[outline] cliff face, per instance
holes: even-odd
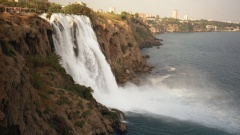
[[[36,16],[26,16],[4,14],[0,14],[0,42],[1,46],[0,51],[0,66],[1,70],[0,77],[0,134],[21,134],[25,135],[46,134],[106,134],[113,132],[113,128],[119,129],[120,127],[124,128],[120,131],[126,131],[126,126],[119,121],[119,113],[114,113],[117,111],[110,111],[105,107],[97,103],[93,98],[91,94],[91,88],[86,88],[86,87],[74,84],[72,79],[59,64],[59,57],[53,53],[54,48],[51,36],[52,32],[52,29],[48,22]]]
[[[45,56],[51,52],[51,47],[49,42],[43,42],[48,40],[47,31],[51,31],[51,27],[36,17],[33,16],[29,17],[22,17],[12,16],[5,14],[1,14],[0,26],[1,46],[0,56],[1,62],[0,61],[1,68],[0,87],[0,113],[1,133],[19,134],[22,133],[29,134],[35,130],[37,126],[39,128],[35,131],[40,133],[39,129],[42,129],[51,131],[49,127],[44,126],[43,121],[38,116],[36,112],[36,104],[40,102],[39,96],[30,83],[30,70],[26,67],[26,63],[25,58],[31,55],[41,55]],[[47,30],[42,30],[44,26]]]
[[[136,82],[135,78],[138,72],[145,72],[150,71],[151,68],[146,64],[146,59],[141,56],[140,52],[140,48],[144,47],[153,45],[153,43],[159,43],[155,39],[151,34],[148,29],[139,22],[134,22],[131,18],[127,21],[120,21],[112,19],[107,19],[101,16],[94,20],[93,21],[93,25],[99,42],[102,50],[108,61],[116,77],[118,83],[123,83],[132,80]]]
[[[140,49],[142,48],[146,48],[154,46],[158,46],[163,45],[160,42],[160,40],[154,37],[149,26],[148,26],[140,19],[136,19],[138,18],[130,17],[132,18],[128,18],[128,23],[130,26],[132,32],[133,30],[133,34],[135,39],[138,44]]]

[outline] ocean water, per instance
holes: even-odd
[[[162,92],[158,92],[159,97],[157,102],[161,102],[161,104],[156,104],[155,108],[158,108],[159,113],[145,110],[147,112],[126,111],[128,130],[127,135],[212,135],[217,135],[240,134],[240,32],[212,32],[210,33],[169,33],[156,35],[156,37],[163,40],[163,45],[159,49],[156,47],[143,49],[142,54],[150,56],[148,63],[155,66],[151,74],[142,76],[143,80],[145,80],[146,84],[158,88]]]

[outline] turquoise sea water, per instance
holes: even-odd
[[[240,51],[240,33],[236,32],[213,32],[209,33],[169,33],[156,35],[157,38],[163,39],[163,45],[159,49],[156,47],[144,49],[142,50],[142,54],[148,54],[150,57],[147,62],[155,67],[150,75],[146,75],[142,78],[151,78],[147,81],[153,82],[153,85],[164,85],[174,92],[171,93],[177,92],[178,98],[183,98],[185,104],[186,104],[193,108],[197,105],[206,114],[195,119],[182,120],[167,115],[163,116],[154,114],[144,113],[139,114],[131,112],[127,112],[128,135],[209,135],[217,135],[240,134]],[[181,105],[169,98],[164,102],[171,102],[179,108],[179,115],[181,115],[188,112],[188,110],[182,110]],[[210,119],[205,119],[205,117],[210,110],[214,110],[216,114],[216,117],[209,116]]]

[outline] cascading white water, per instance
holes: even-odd
[[[116,83],[115,78],[112,73],[110,67],[106,61],[105,58],[100,49],[94,32],[91,26],[91,23],[88,17],[84,16],[68,15],[55,14],[51,17],[50,21],[54,29],[54,33],[53,37],[56,50],[57,54],[61,55],[62,61],[62,65],[66,70],[66,72],[72,76],[75,82],[84,85],[91,87],[95,90],[94,93],[107,93],[119,89]]]
[[[162,84],[156,84],[160,81],[151,81],[155,83],[149,85],[137,86],[133,84],[128,84],[123,87],[118,87],[110,67],[101,51],[94,32],[91,26],[91,23],[88,17],[84,16],[71,15],[53,14],[51,17],[50,22],[54,29],[54,34],[53,36],[56,52],[62,58],[61,65],[65,68],[67,73],[71,75],[76,83],[92,87],[94,91],[93,95],[97,101],[109,107],[119,109],[123,111],[131,111],[141,113],[148,113],[176,118],[182,120],[192,121],[198,123],[211,127],[224,129],[232,133],[240,133],[240,118],[235,118],[234,116],[237,112],[229,112],[213,104],[205,102],[211,101],[217,95],[207,93],[205,96],[205,91],[198,92],[185,89],[172,89]],[[165,80],[163,79],[155,79],[156,80]]]

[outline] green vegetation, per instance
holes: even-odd
[[[52,110],[48,107],[46,107],[43,113],[45,114],[49,114],[51,111]]]
[[[57,94],[61,95],[65,94],[65,91],[63,90],[59,90],[58,89]]]
[[[42,112],[38,109],[36,109],[36,111],[39,117],[42,117]]]
[[[44,99],[48,100],[49,98],[49,96],[42,92],[40,92],[38,93],[41,98]]]
[[[81,128],[84,126],[85,122],[82,120],[80,121],[75,122],[75,124],[74,125]]]
[[[96,16],[100,16],[107,19],[111,19],[121,21],[122,20],[120,15],[112,13],[96,13]]]
[[[42,89],[44,84],[43,81],[43,80],[39,74],[37,73],[33,73],[30,77],[30,82],[32,86],[36,89]]]
[[[130,14],[128,12],[124,11],[122,12],[121,13],[121,18],[122,20],[126,20],[129,15],[130,17]]]
[[[141,39],[145,39],[149,37],[150,35],[151,37],[151,33],[149,33],[143,29],[139,27],[137,27],[134,33],[134,36],[135,40],[139,41]]]
[[[94,107],[92,103],[90,101],[88,104],[87,102],[88,109],[93,109]]]
[[[43,56],[36,56],[30,57],[26,59],[27,66],[28,66],[34,69],[34,68],[43,67],[51,67],[57,71],[63,74],[64,75],[66,74],[65,69],[59,64],[60,62],[60,58],[61,60],[60,56],[59,56],[55,54],[51,54],[53,55],[49,55],[45,57]]]
[[[179,27],[179,30],[185,32],[189,32],[193,31],[193,25],[192,25],[189,23],[183,23],[185,24],[181,24]]]
[[[91,114],[90,110],[88,110],[84,112],[80,115],[84,118],[86,118]]]
[[[2,0],[0,1],[2,5],[3,4],[11,7],[16,7],[29,8],[27,9],[32,10],[37,13],[42,13],[47,11],[50,5],[50,3],[45,0],[41,1],[35,0],[30,0],[27,2],[17,2],[6,0]]]
[[[71,105],[72,103],[68,98],[64,96],[60,96],[56,102],[57,105],[62,106],[64,104]]]
[[[122,12],[120,13],[122,14],[108,13],[98,13],[100,12],[95,13],[96,18],[98,16],[104,17],[103,18],[116,20],[121,21],[126,20],[131,17],[134,16],[129,13],[125,11]]]
[[[139,14],[137,13],[136,12],[134,16],[137,18],[139,18]]]
[[[232,27],[235,28],[240,27],[240,24],[230,23],[224,22],[214,21],[210,21],[202,19],[200,20],[193,21],[191,22],[195,25],[199,25],[200,27],[204,27],[205,29],[206,25],[212,25],[216,26],[220,28],[228,27]]]
[[[76,3],[68,5],[63,8],[63,12],[67,14],[80,14],[85,15],[91,18],[93,17],[94,12],[89,8],[84,5],[78,4],[79,3]]]
[[[69,86],[66,88],[66,89],[74,94],[86,99],[92,101],[93,99],[91,92],[92,92],[92,89],[89,87],[82,86],[78,84],[74,84]]]
[[[13,26],[12,22],[7,21],[6,23],[11,26]]]
[[[62,13],[62,11],[63,13],[62,8],[60,4],[52,3],[51,4],[48,9],[48,11],[47,9],[48,13]]]
[[[162,18],[162,21],[161,22],[165,24],[180,24],[180,20],[179,19],[169,18]]]
[[[83,104],[82,106],[82,101],[80,100],[77,105],[82,109],[84,109]]]
[[[52,94],[51,95],[55,94],[55,90],[50,90],[49,89],[48,94]]]

